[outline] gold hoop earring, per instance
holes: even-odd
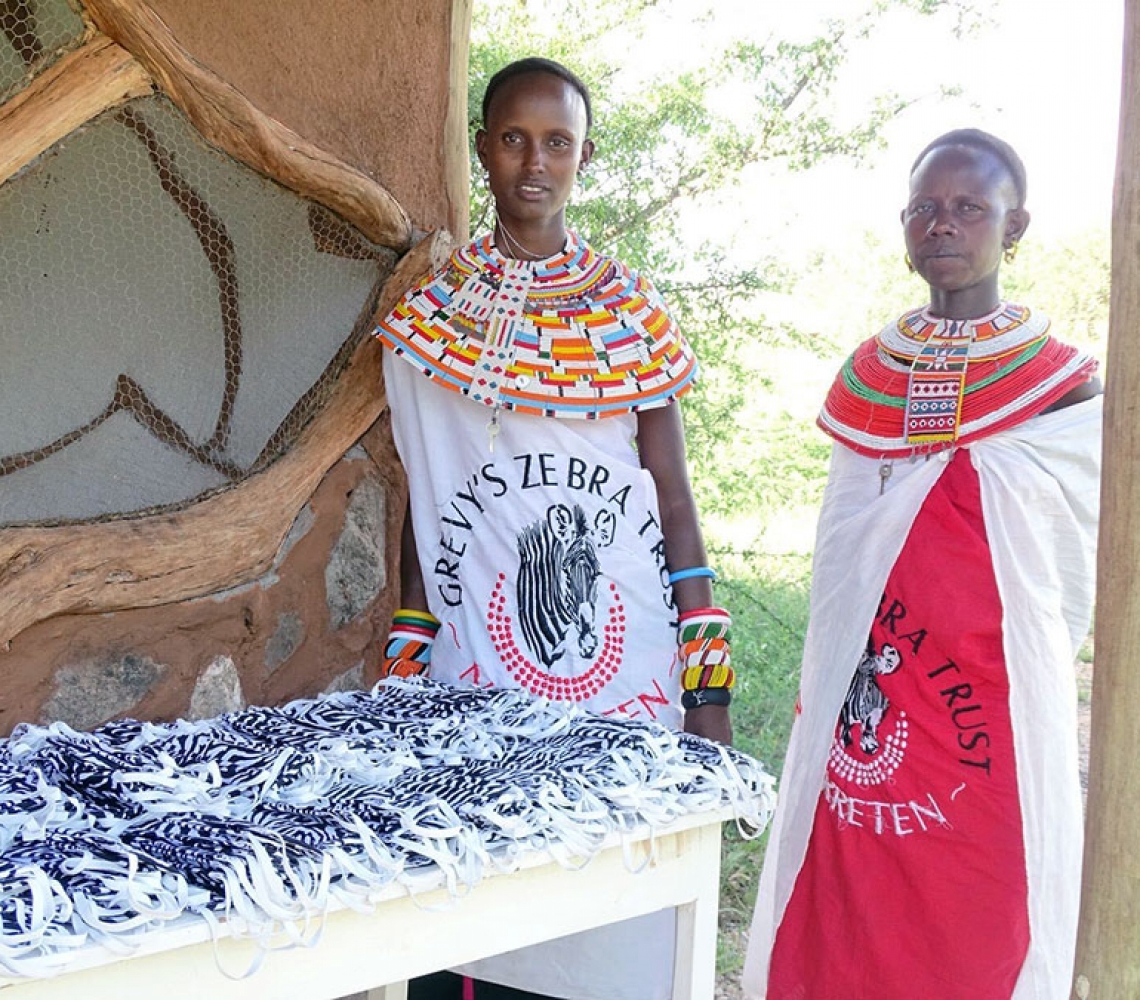
[[[1003,253],[1003,259],[1007,264],[1011,264],[1015,261],[1019,247],[1019,243],[1015,240],[1010,246],[1006,247]]]
[[[916,269],[908,253],[904,254],[904,262],[909,272],[912,274],[916,273]]]

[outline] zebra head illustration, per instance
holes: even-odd
[[[878,684],[877,677],[895,672],[902,664],[900,653],[894,646],[884,643],[876,655],[873,644],[869,641],[868,646],[856,668],[841,713],[841,736],[844,746],[849,746],[853,740],[851,729],[856,723],[861,726],[860,747],[869,757],[875,755],[880,749],[878,728],[887,712],[891,703]]]
[[[598,578],[602,570],[596,550],[612,543],[617,519],[610,510],[599,511],[591,526],[581,506],[557,504],[548,508],[545,518],[525,527],[518,536],[519,567],[517,585],[520,622],[524,640],[543,665],[550,667],[564,656],[566,642],[572,628],[576,635],[579,655],[592,658],[598,645],[595,623]]]

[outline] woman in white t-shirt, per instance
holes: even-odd
[[[395,442],[408,473],[410,496],[402,550],[402,601],[386,648],[385,671],[398,676],[424,672],[448,683],[516,687],[607,715],[650,720],[724,742],[731,741],[728,614],[713,606],[712,581],[687,473],[682,421],[676,402],[696,377],[697,363],[653,285],[618,261],[597,253],[565,226],[565,208],[576,179],[592,158],[590,94],[574,73],[547,59],[525,59],[502,68],[487,85],[476,148],[495,202],[494,230],[454,253],[446,265],[408,293],[379,326]],[[478,964],[477,977],[567,1000],[663,1000],[671,994],[671,912],[590,932]],[[459,985],[418,982],[412,997],[461,997]],[[478,983],[477,998],[537,996]]]

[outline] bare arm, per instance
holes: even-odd
[[[411,514],[409,505],[405,510],[401,540],[400,563],[401,595],[401,606],[410,609],[425,612],[429,610],[415,539]]]
[[[380,671],[382,678],[416,676],[430,670],[431,652],[439,622],[429,613],[415,541],[410,510],[406,506],[401,541],[400,567],[401,607],[396,609],[384,648]]]
[[[1100,379],[1094,376],[1087,381],[1080,384],[1071,389],[1062,397],[1043,411],[1047,413],[1059,410],[1094,397],[1101,394],[1103,390]]]
[[[707,565],[707,558],[686,465],[684,435],[679,406],[672,405],[639,412],[637,442],[641,465],[651,473],[655,482],[667,563],[671,570]],[[727,743],[731,743],[732,733],[728,709],[720,706],[704,706],[685,713],[685,731]],[[689,578],[674,585],[673,591],[678,610],[684,611],[713,605],[712,583],[708,578]]]

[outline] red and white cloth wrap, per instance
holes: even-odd
[[[959,449],[895,464],[889,480],[880,479],[880,460],[836,444],[818,530],[798,714],[783,771],[781,798],[763,868],[743,981],[748,998],[874,996],[878,1000],[973,997],[1049,1000],[1069,996],[1078,912],[1082,837],[1073,659],[1088,630],[1094,592],[1095,529],[1098,506],[1101,402],[1095,399],[1030,419]]]

